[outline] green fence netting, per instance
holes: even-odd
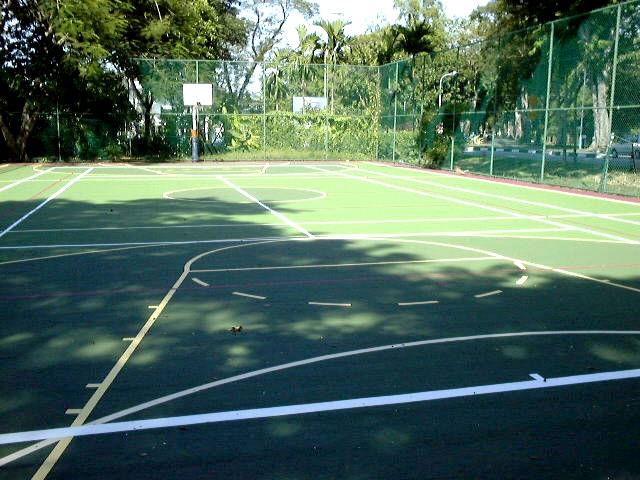
[[[640,2],[632,1],[479,42],[379,66],[330,65],[277,62],[254,62],[136,59],[139,74],[129,85],[130,100],[137,114],[124,120],[122,116],[57,111],[39,114],[30,145],[30,157],[51,160],[129,158],[164,160],[190,158],[191,109],[182,104],[183,83],[212,83],[214,105],[200,108],[198,119],[202,157],[206,160],[382,160],[639,196],[640,192]],[[8,156],[6,146],[0,143],[0,155]]]

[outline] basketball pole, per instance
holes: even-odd
[[[197,112],[198,104],[194,104],[192,107],[192,126],[191,135],[192,157],[192,162],[196,162],[199,160],[198,141],[197,118]]]

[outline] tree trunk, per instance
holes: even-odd
[[[3,115],[0,113],[0,130],[10,151],[13,155],[13,159],[18,162],[29,162],[27,150],[28,141],[35,125],[36,117],[31,114],[31,106],[28,101],[24,106],[22,111],[20,128],[18,132],[17,136],[12,133]]]
[[[592,83],[593,114],[594,116],[594,139],[590,147],[599,150],[605,150],[609,143],[609,138],[611,129],[609,115],[607,108],[607,103],[608,89],[606,72],[598,72],[596,75],[596,81]]]

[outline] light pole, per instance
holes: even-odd
[[[441,76],[439,83],[439,92],[438,103],[438,107],[441,108],[442,104],[442,88],[443,80],[448,77],[456,76],[458,72],[454,70],[454,71],[445,74]]]

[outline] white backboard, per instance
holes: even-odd
[[[208,106],[212,105],[213,101],[213,95],[212,84],[183,84],[183,97],[184,105],[187,106],[199,105]]]
[[[302,113],[306,110],[325,110],[327,107],[327,101],[326,97],[300,97],[294,96],[292,108],[294,113]]]

